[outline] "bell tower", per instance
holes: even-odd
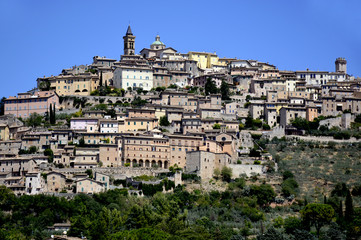
[[[135,55],[135,36],[133,36],[132,31],[130,25],[129,25],[125,36],[123,37],[124,41],[124,55]]]

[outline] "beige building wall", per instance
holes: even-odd
[[[214,174],[214,170],[217,169],[221,170],[224,166],[229,166],[231,163],[231,158],[228,154],[220,153],[216,153],[201,151],[197,151],[195,152],[191,152],[187,153],[187,171],[196,171],[198,176],[200,176],[202,180],[210,179],[212,178]]]
[[[105,189],[105,187],[103,183],[89,179],[84,179],[76,182],[76,192],[79,193],[83,193],[87,194],[91,193],[91,194],[95,193],[99,193],[104,191]]]
[[[121,166],[121,162],[118,149],[118,145],[116,144],[106,144],[102,145],[99,145],[99,161],[102,162],[104,168],[105,167],[119,167]]]
[[[169,136],[170,144],[170,166],[177,165],[181,168],[184,169],[186,165],[187,158],[186,156],[187,152],[196,151],[201,147],[202,143],[202,138],[200,137],[185,136],[179,135],[171,135]]]
[[[8,141],[9,139],[9,127],[5,124],[1,124],[0,127],[0,140],[3,141]]]
[[[151,130],[157,127],[158,127],[158,119],[156,118],[126,118],[124,122],[124,127],[126,131],[140,131]],[[124,129],[119,129],[122,130]]]
[[[65,184],[66,179],[65,175],[55,172],[50,172],[47,176],[47,191],[50,192],[61,192],[66,186],[66,182]]]
[[[59,105],[59,98],[57,94],[52,91],[41,91],[37,92],[33,95],[29,93],[19,93],[17,97],[10,97],[5,100],[4,111],[5,109],[5,114],[12,114],[18,117],[27,118],[30,114],[34,113],[43,114],[49,110],[50,104],[55,104],[57,109]]]
[[[168,169],[169,167],[170,154],[169,147],[169,143],[168,139],[164,138],[149,136],[124,136],[122,139],[122,150],[123,154],[122,165],[128,164],[133,167],[156,167]]]

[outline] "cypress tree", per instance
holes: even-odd
[[[55,115],[56,117],[55,103],[53,104],[53,108],[52,115],[53,113],[52,119],[53,123],[51,124],[55,124],[56,122],[56,120]]]
[[[52,104],[50,104],[49,107],[49,121],[51,125],[52,123]]]
[[[103,84],[103,78],[102,73],[101,71],[100,77],[100,81],[99,85],[102,86]]]
[[[349,222],[351,222],[353,218],[353,202],[351,194],[349,190],[347,192],[345,203],[345,220]]]
[[[338,216],[340,219],[343,218],[343,207],[342,200],[340,200],[340,202],[338,210]]]
[[[324,204],[327,204],[327,198],[325,194],[324,197]]]

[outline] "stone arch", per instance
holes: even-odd
[[[82,92],[88,92],[88,90],[87,89],[83,89]]]
[[[147,160],[145,162],[145,167],[150,167],[150,162],[151,161]]]
[[[76,90],[74,91],[76,92],[80,92],[80,90],[78,89]]]
[[[128,159],[127,158],[126,163],[129,163],[130,165],[130,159]]]
[[[156,167],[157,165],[156,161],[154,160],[152,160],[151,165],[151,167]]]
[[[137,161],[138,160],[134,159],[132,161],[132,167],[136,167],[137,165]]]
[[[169,167],[169,163],[166,159],[166,161],[164,161],[164,167],[163,165],[164,169],[168,169]]]
[[[144,167],[144,162],[141,158],[139,161],[139,165],[140,167]]]
[[[161,168],[162,168],[162,164],[163,166],[162,161],[159,160],[158,163],[158,167]]]

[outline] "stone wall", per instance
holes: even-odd
[[[328,128],[337,127],[344,129],[350,128],[352,120],[353,121],[354,121],[354,117],[349,113],[345,113],[347,114],[343,114],[340,116],[335,118],[331,118],[323,120],[320,121],[320,126],[324,125],[328,127]]]
[[[255,174],[259,174],[261,175],[265,174],[265,167],[261,165],[254,165],[236,164],[230,164],[229,167],[232,168],[232,178],[237,178],[241,176],[239,175],[245,174],[249,177]]]
[[[333,127],[341,127],[341,117],[337,117],[335,118],[331,118],[323,120],[320,121],[319,125],[322,126],[327,126],[329,129]]]
[[[84,98],[86,99],[86,104],[92,104],[92,106],[102,103],[108,104],[109,103],[123,102],[127,101],[129,102],[133,100],[134,96],[124,97],[101,96],[67,96],[66,98],[65,96],[60,104],[60,106],[64,109],[70,109],[74,108],[73,104],[74,102],[74,98],[76,97],[81,99]]]
[[[95,168],[94,171],[102,173],[108,175],[112,176],[115,179],[125,179],[125,177],[134,177],[143,175],[154,176],[155,176],[160,173],[164,172],[168,172],[170,170],[164,169],[142,168],[120,167],[118,168]]]
[[[283,126],[279,126],[274,128],[270,131],[264,132],[262,133],[262,137],[266,138],[271,140],[271,139],[275,138],[273,137],[281,138],[285,136],[285,128]]]
[[[168,172],[170,170],[165,169],[143,168],[121,167],[117,167],[119,168],[93,168],[92,171],[97,172],[111,176],[115,179],[124,179],[127,177],[134,177],[144,175],[155,176],[160,173],[164,172]],[[63,168],[61,169],[56,169],[57,172],[60,172],[64,174],[71,174],[85,172],[87,169],[64,168]]]

